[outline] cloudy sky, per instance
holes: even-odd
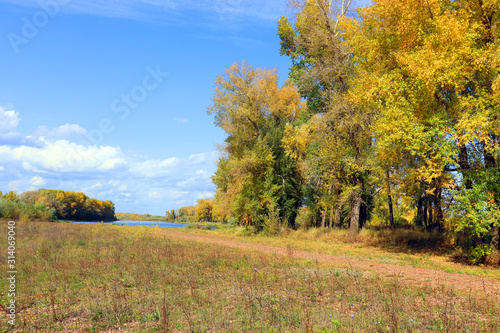
[[[0,191],[5,192],[48,188],[81,191],[94,198],[114,201],[117,212],[164,214],[166,210],[194,204],[197,199],[212,196],[215,189],[211,181],[217,158],[216,145],[224,140],[224,133],[213,125],[213,119],[205,113],[213,93],[215,76],[235,62],[245,60],[254,66],[277,69],[284,80],[290,65],[289,59],[279,55],[279,40],[277,36],[277,20],[285,11],[285,0],[8,0],[0,0],[0,120]]]

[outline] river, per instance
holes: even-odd
[[[102,224],[108,225],[112,225],[137,226],[148,226],[153,227],[157,225],[160,227],[165,228],[170,228],[183,227],[189,224],[187,223],[179,223],[167,222],[145,221],[120,220],[112,222],[105,222]],[[79,221],[73,221],[73,223],[92,224],[97,224],[102,222]]]

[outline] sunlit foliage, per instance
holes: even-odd
[[[209,114],[214,116],[216,125],[222,128],[228,135],[224,145],[220,147],[221,153],[216,174],[213,179],[217,186],[216,199],[219,214],[226,215],[229,211],[231,217],[242,223],[259,228],[272,217],[272,223],[282,222],[293,226],[301,198],[300,189],[301,178],[295,159],[286,154],[283,142],[286,126],[295,121],[304,107],[297,90],[290,82],[286,82],[282,87],[278,86],[278,76],[275,70],[256,69],[245,63],[235,63],[221,75],[217,77],[213,103],[208,110]]]
[[[107,200],[103,201],[92,198],[90,198],[82,192],[78,192],[46,189],[40,189],[33,191],[28,191],[23,193],[19,196],[19,200],[25,203],[32,204],[44,204],[47,209],[54,208],[57,219],[69,220],[92,221],[115,221],[115,210],[113,202]]]

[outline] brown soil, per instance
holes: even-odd
[[[400,282],[425,287],[439,288],[445,290],[452,290],[464,292],[483,292],[491,296],[496,296],[500,302],[500,281],[490,278],[458,273],[448,273],[441,270],[437,270],[398,265],[394,264],[382,263],[370,260],[362,260],[326,254],[294,250],[287,248],[257,244],[252,244],[195,234],[177,232],[169,230],[165,230],[165,235],[169,237],[177,238],[194,241],[211,243],[226,246],[271,253],[284,256],[292,256],[297,258],[301,258],[328,264],[334,267],[361,270],[365,272],[369,272],[381,278],[395,278]]]

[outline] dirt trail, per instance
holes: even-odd
[[[500,281],[490,278],[458,273],[449,273],[439,270],[412,267],[394,264],[382,263],[370,260],[361,260],[326,254],[308,252],[273,246],[258,244],[245,243],[200,235],[165,230],[165,236],[195,241],[211,243],[226,246],[272,253],[285,256],[291,256],[330,264],[336,267],[343,268],[357,269],[362,271],[371,272],[377,276],[391,278],[396,278],[401,282],[415,285],[449,289],[461,291],[485,292],[490,295],[496,295],[500,302]]]

